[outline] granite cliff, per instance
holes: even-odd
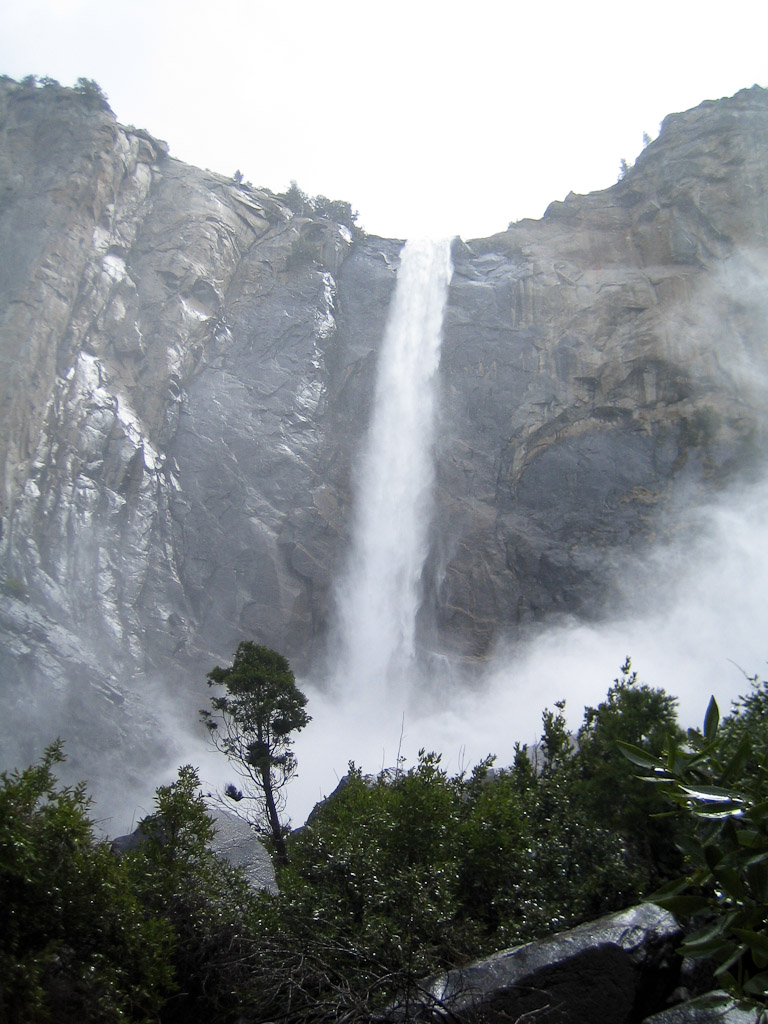
[[[105,106],[53,84],[37,88],[0,80],[0,479],[2,506],[0,549],[0,667],[8,763],[36,757],[52,718],[107,759],[158,737],[152,710],[162,691],[198,707],[205,673],[247,636],[283,651],[301,673],[320,658],[332,613],[333,584],[348,544],[355,458],[370,412],[374,373],[402,242],[352,233],[333,207],[299,210],[288,198],[178,162],[147,132],[120,125]],[[540,221],[523,221],[488,239],[455,242],[441,365],[437,506],[419,626],[421,647],[473,664],[483,659],[495,641],[562,610],[589,618],[603,614],[615,559],[628,550],[640,551],[686,506],[756,469],[765,440],[765,282],[768,278],[768,93],[757,87],[670,117],[619,183],[606,191],[553,203]]]

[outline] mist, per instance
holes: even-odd
[[[737,696],[750,692],[749,676],[765,674],[768,597],[768,473],[717,492],[705,503],[681,482],[670,489],[666,513],[657,513],[653,528],[658,539],[643,550],[605,552],[603,609],[591,623],[572,616],[550,617],[514,638],[502,636],[480,673],[434,658],[427,666],[413,654],[403,658],[403,637],[412,629],[421,596],[413,579],[400,607],[382,609],[369,599],[382,586],[376,573],[396,573],[398,530],[424,530],[422,519],[413,520],[413,481],[399,491],[402,509],[388,502],[384,519],[360,508],[372,499],[376,507],[386,499],[372,484],[384,478],[390,494],[399,490],[387,458],[392,438],[368,439],[365,472],[359,472],[357,535],[346,576],[340,583],[343,615],[328,664],[317,665],[299,684],[309,697],[310,724],[295,740],[300,773],[289,787],[287,809],[295,826],[303,822],[314,805],[333,791],[353,761],[367,773],[416,762],[420,748],[441,753],[446,771],[463,772],[491,753],[500,767],[513,761],[515,742],[531,745],[540,739],[542,712],[563,699],[569,729],[578,730],[586,707],[600,704],[628,656],[641,680],[677,698],[680,724],[699,727],[712,694],[725,714]],[[692,373],[727,380],[748,406],[762,405],[767,391],[763,337],[747,325],[768,323],[764,284],[768,271],[763,253],[742,251],[723,261],[689,298],[684,323],[668,325],[667,346],[677,346],[676,358],[689,362]],[[398,434],[393,446],[404,473],[413,462],[405,447],[431,444],[434,428],[419,422],[419,429]],[[206,755],[204,775],[222,787],[226,765],[214,765]],[[430,394],[416,391],[407,400],[431,410]],[[390,420],[373,418],[371,432],[393,430]],[[396,539],[384,555],[370,550],[388,536]],[[392,396],[395,384],[390,375],[376,402]],[[380,677],[394,665],[397,673],[388,680],[371,678],[371,661]],[[424,450],[414,457],[426,478]],[[426,374],[420,386],[431,389],[435,375]],[[421,501],[418,517],[429,516],[430,505]],[[378,567],[364,566],[366,547]],[[393,301],[390,328],[398,316],[398,301]],[[398,289],[419,285],[399,277]],[[381,468],[370,465],[378,448]],[[400,367],[407,383],[414,371]],[[422,562],[427,550],[417,543]],[[409,419],[400,408],[396,419]],[[414,551],[408,571],[413,576]]]
[[[578,729],[585,707],[600,703],[628,655],[641,680],[676,697],[682,726],[700,726],[711,694],[725,714],[736,697],[750,691],[747,676],[763,675],[766,658],[766,609],[768,605],[768,479],[749,486],[735,488],[686,517],[675,543],[657,546],[640,558],[622,560],[611,588],[615,604],[603,621],[591,624],[571,618],[544,624],[521,643],[500,642],[480,679],[462,679],[454,668],[451,681],[417,674],[404,685],[409,700],[396,704],[377,694],[339,701],[321,690],[311,678],[299,681],[307,693],[313,721],[295,740],[300,776],[291,783],[287,808],[295,824],[302,822],[314,804],[334,790],[351,760],[371,774],[396,765],[399,756],[412,765],[422,747],[443,754],[443,767],[451,773],[466,770],[490,753],[496,755],[498,767],[512,763],[515,741],[532,745],[540,737],[542,712],[564,698],[569,728]]]
[[[416,762],[420,748],[441,753],[443,766],[450,774],[467,770],[490,753],[500,768],[513,762],[515,742],[532,745],[540,739],[542,711],[565,699],[565,715],[571,731],[580,727],[585,707],[600,704],[628,655],[641,681],[677,697],[680,723],[700,727],[711,695],[726,714],[735,698],[750,691],[749,676],[766,676],[768,585],[768,475],[753,483],[731,487],[705,505],[691,508],[676,520],[672,541],[652,545],[640,555],[617,557],[606,590],[606,605],[601,621],[587,622],[568,616],[538,624],[523,640],[500,639],[480,676],[466,673],[456,663],[430,675],[414,661],[395,687],[363,689],[351,683],[342,693],[328,687],[329,666],[324,663],[296,682],[309,698],[310,724],[294,738],[299,774],[287,785],[287,814],[294,828],[302,824],[314,806],[334,790],[353,762],[367,773]],[[166,736],[168,759],[164,769],[151,776],[138,765],[128,766],[122,780],[96,779],[103,796],[96,805],[110,836],[130,830],[151,809],[155,787],[172,781],[180,764],[190,763],[198,768],[205,793],[217,794],[236,777],[226,758],[211,747],[202,726],[196,726],[196,709],[207,705],[209,694],[202,677],[183,702],[160,686],[151,688],[160,697],[154,707]]]
[[[448,772],[464,771],[491,753],[501,766],[512,762],[516,742],[532,745],[540,738],[542,711],[563,699],[569,728],[578,730],[586,707],[599,704],[628,656],[642,681],[676,696],[682,726],[700,725],[712,694],[725,714],[737,696],[750,691],[749,676],[765,674],[768,595],[768,474],[730,486],[704,503],[681,483],[671,489],[666,513],[656,514],[655,537],[643,551],[605,553],[603,611],[591,623],[571,616],[549,617],[521,638],[501,637],[480,675],[453,664],[427,669],[414,658],[398,662],[400,677],[388,690],[357,686],[359,680],[347,679],[341,700],[330,693],[319,670],[301,682],[309,696],[313,722],[296,740],[300,776],[292,785],[288,807],[296,823],[302,821],[315,803],[336,788],[351,759],[368,773],[415,761],[421,748],[441,753]],[[768,267],[763,253],[742,251],[723,261],[690,297],[684,325],[669,325],[668,344],[684,349],[676,355],[712,380],[725,376],[747,405],[761,406],[768,391],[763,336],[747,325],[768,323],[765,289]],[[364,646],[357,661],[366,659]]]

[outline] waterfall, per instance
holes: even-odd
[[[416,664],[416,618],[421,600],[420,580],[427,553],[434,484],[433,447],[435,424],[435,381],[440,355],[442,323],[452,269],[449,240],[438,241],[410,241],[405,244],[378,364],[373,410],[359,469],[352,543],[347,570],[337,591],[339,649],[335,675],[339,689],[349,697],[356,693],[384,697],[407,679]]]

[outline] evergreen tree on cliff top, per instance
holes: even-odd
[[[227,795],[238,800],[244,797],[252,802],[252,810],[247,816],[258,832],[269,841],[280,864],[287,862],[285,836],[288,826],[280,819],[285,802],[284,786],[296,773],[296,759],[291,749],[291,734],[302,730],[311,719],[305,710],[307,698],[296,685],[294,676],[287,659],[270,648],[247,641],[238,645],[232,665],[225,668],[215,667],[207,675],[209,685],[224,685],[226,695],[210,698],[213,711],[201,710],[201,716],[216,747],[228,757],[244,784],[244,794],[231,785],[226,788]]]

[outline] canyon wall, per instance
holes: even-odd
[[[36,757],[52,726],[107,760],[141,748],[143,761],[164,754],[156,707],[171,699],[187,712],[204,701],[204,674],[246,637],[276,647],[303,673],[321,664],[333,611],[333,587],[349,545],[356,462],[370,412],[376,363],[403,243],[362,234],[330,204],[312,209],[283,196],[180,163],[146,132],[118,124],[108,108],[58,86],[37,87],[0,80],[0,479],[2,510],[0,549],[0,666],[7,764]],[[768,278],[768,94],[757,87],[667,118],[661,132],[613,188],[552,204],[540,221],[521,221],[487,240],[455,240],[440,373],[436,511],[419,625],[421,651],[469,665],[480,664],[497,640],[565,611],[588,619],[605,615],[617,564],[675,529],[679,512],[761,468],[766,426],[766,282]]]

